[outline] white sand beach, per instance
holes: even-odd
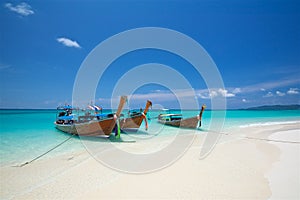
[[[300,132],[300,122],[292,124],[274,125],[242,128],[238,128],[222,136],[215,148],[205,159],[199,159],[201,145],[204,138],[204,134],[199,133],[191,146],[183,156],[171,165],[155,172],[138,175],[120,172],[109,168],[96,161],[83,147],[80,151],[51,158],[43,158],[22,167],[1,166],[1,199],[300,199]],[[133,144],[119,144],[124,146]]]
[[[267,175],[270,182],[270,187],[272,191],[271,199],[300,199],[300,169],[299,171],[300,163],[300,148],[298,143],[293,145],[286,143],[279,143],[275,145],[280,148],[281,154],[278,162],[274,163],[272,168]],[[296,141],[300,142],[300,138],[299,129],[298,130],[282,131],[276,133],[271,135],[270,139],[279,140],[283,140]]]

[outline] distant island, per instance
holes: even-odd
[[[251,107],[243,110],[300,110],[300,105],[296,105],[298,104],[294,105],[267,105],[255,107]]]

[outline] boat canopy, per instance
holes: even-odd
[[[178,116],[182,116],[182,114],[161,114],[158,116],[165,117]]]
[[[182,115],[180,114],[160,114],[158,117],[158,119],[170,121],[176,120],[180,120],[182,119]]]
[[[102,107],[101,107],[94,105],[89,105],[88,108],[92,110],[97,111],[102,110]]]
[[[66,106],[60,106],[56,108],[59,110],[64,110],[73,109],[72,106],[68,105],[64,105]]]
[[[105,113],[103,114],[98,114],[94,115],[97,117],[107,117],[108,116],[107,112],[105,115]]]
[[[73,118],[72,114],[71,116],[63,116],[57,118],[60,120],[72,120]]]

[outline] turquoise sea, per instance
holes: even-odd
[[[55,129],[54,123],[56,115],[56,110],[0,110],[0,152],[1,166],[17,164],[28,161],[52,148],[69,137],[70,136]],[[227,110],[225,122],[223,129],[225,131],[233,127],[262,126],[266,126],[270,124],[295,122],[296,121],[300,121],[300,110],[261,111],[239,110]],[[82,147],[81,141],[79,137],[72,137],[67,143],[48,154],[44,158],[62,154],[64,153],[73,152]],[[157,131],[161,125],[157,121],[156,117],[161,112],[150,110],[148,115],[149,121],[149,129],[147,133],[152,134],[153,131]],[[199,131],[199,135],[203,131],[208,130],[211,119],[211,111],[207,110],[203,113],[202,127]],[[199,114],[198,111],[187,110],[189,111],[181,111],[184,117],[191,117]],[[157,135],[171,134],[177,128],[169,127]],[[145,133],[144,125],[143,123],[140,129]],[[171,113],[181,112],[175,110]],[[217,112],[224,112],[222,111],[214,111]]]

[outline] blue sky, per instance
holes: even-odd
[[[95,100],[104,107],[109,107],[108,100],[114,85],[121,76],[133,67],[142,64],[154,62],[167,65],[177,70],[187,78],[197,93],[198,102],[210,105],[211,98],[220,95],[226,96],[228,108],[242,108],[270,104],[300,104],[300,1],[225,1],[157,1],[65,1],[0,1],[0,87],[1,91],[0,108],[54,108],[59,104],[71,102],[73,85],[78,69],[85,58],[96,45],[108,38],[120,32],[130,29],[142,27],[162,27],[172,29],[184,33],[195,40],[204,47],[216,64],[222,76],[225,86],[225,90],[216,89],[209,94],[202,79],[188,62],[174,54],[152,49],[130,53],[119,58],[112,64],[99,84]],[[158,85],[147,85],[140,88],[135,92],[141,101],[132,102],[131,107],[141,107],[147,98],[166,107],[178,107],[177,101],[169,100],[170,95],[168,89]]]

